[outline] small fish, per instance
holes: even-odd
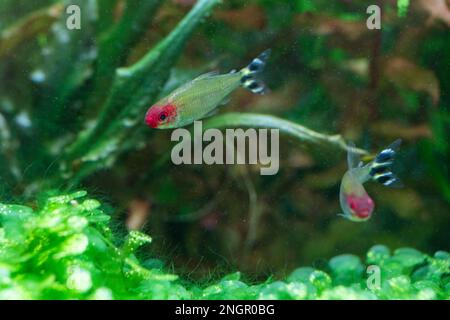
[[[347,158],[349,169],[344,175],[341,182],[340,193],[340,204],[344,213],[340,215],[350,220],[359,222],[368,220],[372,215],[374,208],[374,202],[367,193],[362,185],[369,180],[374,180],[388,187],[402,187],[400,180],[391,172],[391,167],[397,150],[402,140],[398,139],[386,148],[379,152],[373,161],[365,165],[359,161],[358,155],[353,152],[351,147],[348,153]]]
[[[237,72],[233,71],[227,74],[218,74],[214,72],[203,74],[171,92],[168,96],[163,98],[149,108],[146,114],[145,119],[146,124],[152,128],[164,129],[181,127],[212,114],[218,106],[226,101],[231,92],[241,86],[256,94],[263,94],[267,92],[267,88],[263,82],[255,77],[263,70],[270,55],[270,48],[262,53],[256,58],[246,67]]]

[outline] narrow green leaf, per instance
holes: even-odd
[[[251,113],[227,113],[208,119],[203,125],[203,129],[214,128],[237,127],[248,127],[271,128],[278,129],[283,133],[287,134],[303,142],[316,143],[314,144],[323,143],[332,145],[345,150],[349,150],[350,146],[346,144],[343,138],[339,135],[328,135],[317,132],[299,124],[270,115]],[[356,148],[352,148],[353,151],[359,154],[366,154],[368,153],[364,150]]]
[[[146,0],[142,1],[128,0],[126,3],[125,10],[119,22],[117,23],[100,38],[98,46],[98,55],[96,67],[94,75],[94,83],[95,87],[93,91],[95,101],[101,101],[109,86],[114,75],[115,70],[123,64],[134,45],[143,37],[155,14],[159,5],[161,4],[161,0]],[[111,7],[104,8],[103,6],[102,10],[111,10]],[[89,105],[93,105],[92,101]]]
[[[98,6],[98,14],[97,29],[99,34],[100,34],[104,31],[108,30],[114,23],[114,11],[117,5],[118,1],[116,0],[97,0]]]

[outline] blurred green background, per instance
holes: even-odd
[[[102,0],[54,1],[2,0],[0,7],[0,194],[2,202],[31,200],[35,195],[66,189],[85,189],[110,205],[119,234],[127,229],[141,229],[153,237],[152,250],[145,255],[155,257],[186,277],[202,279],[238,269],[254,277],[285,273],[300,265],[320,266],[329,257],[348,252],[363,255],[372,245],[382,243],[392,248],[410,246],[426,252],[450,249],[450,145],[450,77],[450,3],[444,0],[379,1],[321,0],[227,0],[215,6],[210,15],[192,16],[192,29],[167,37],[194,6],[195,0],[149,1]],[[406,187],[393,190],[371,182],[366,187],[375,202],[375,215],[366,223],[354,223],[336,216],[340,211],[338,197],[340,180],[346,169],[345,153],[326,146],[302,144],[289,136],[281,135],[280,172],[274,176],[260,176],[257,166],[174,166],[167,158],[174,144],[170,140],[170,131],[148,129],[143,122],[145,111],[160,95],[206,71],[217,70],[224,72],[241,67],[266,48],[272,48],[272,56],[263,76],[272,93],[258,97],[240,88],[221,112],[254,112],[272,114],[326,134],[340,134],[360,147],[375,152],[398,138],[404,140],[394,168]],[[82,30],[66,30],[64,8],[70,3],[81,7]],[[369,30],[366,26],[367,6],[377,3],[382,9],[382,30]],[[125,89],[115,71],[120,66],[139,71]],[[197,7],[207,7],[211,1],[201,0]]]

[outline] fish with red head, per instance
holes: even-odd
[[[350,147],[347,158],[349,168],[342,178],[340,190],[340,204],[343,211],[340,215],[350,220],[359,222],[366,221],[372,216],[375,207],[374,202],[367,193],[363,185],[366,181],[374,180],[386,186],[393,187],[400,187],[402,182],[391,172],[391,168],[395,154],[402,140],[397,140],[379,153],[378,153],[374,160],[364,166],[360,161],[357,154],[353,152],[353,146]]]

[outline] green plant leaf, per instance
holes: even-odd
[[[63,7],[61,3],[57,3],[49,7],[38,10],[22,18],[12,25],[0,33],[0,59],[14,50],[22,43],[35,37],[42,32],[47,32],[61,14]]]
[[[407,14],[410,3],[410,0],[397,0],[397,7],[398,11],[397,13],[399,17],[405,17]]]
[[[335,284],[342,284],[349,285],[353,283],[358,283],[363,275],[364,267],[360,260],[357,256],[349,254],[344,254],[332,258],[329,262],[329,266],[331,270],[334,277]]]
[[[283,119],[270,115],[251,113],[226,113],[211,118],[205,121],[203,128],[205,130],[211,128],[242,127],[271,128],[278,129],[283,133],[287,134],[301,141],[316,144],[328,144],[348,151],[351,148],[340,135],[327,135],[312,130],[306,127],[288,120]],[[368,154],[365,150],[354,148],[352,148],[353,151],[359,154]]]
[[[104,34],[100,36],[98,47],[98,54],[96,67],[94,73],[94,85],[93,94],[94,100],[88,104],[93,105],[104,97],[111,82],[111,79],[114,74],[115,70],[123,64],[133,46],[142,38],[156,13],[158,8],[162,1],[160,0],[150,0],[140,1],[128,0],[125,4],[125,8],[120,21],[115,24]],[[106,4],[103,0],[102,7],[98,10],[102,12],[111,10],[110,4],[115,2],[111,1]],[[100,23],[107,23],[103,21]]]
[[[55,194],[51,197],[43,199],[43,204],[34,211],[28,207],[16,204],[0,204],[0,299],[7,299],[292,299],[449,299],[448,275],[450,263],[450,254],[444,251],[436,252],[433,258],[411,248],[402,248],[394,251],[394,257],[384,261],[389,250],[381,245],[373,247],[367,257],[382,257],[384,262],[379,266],[383,270],[392,268],[388,262],[395,257],[400,267],[395,274],[390,270],[385,271],[389,276],[381,275],[381,290],[371,291],[360,284],[363,266],[357,256],[349,254],[333,257],[329,263],[331,274],[308,267],[297,268],[286,280],[275,280],[271,278],[259,284],[248,284],[240,279],[240,272],[236,271],[206,286],[201,286],[178,278],[175,274],[167,273],[162,261],[142,263],[133,253],[136,248],[151,241],[150,237],[136,231],[130,231],[121,248],[115,244],[122,242],[111,232],[106,223],[102,225],[96,222],[96,217],[104,216],[101,203],[93,199],[84,199],[87,194],[83,190],[67,194]],[[424,262],[422,271],[401,267]]]
[[[97,29],[99,34],[100,34],[112,27],[114,23],[114,12],[119,1],[115,0],[97,0],[98,6],[98,14]]]
[[[121,142],[129,137],[135,126],[141,121],[147,107],[157,96],[169,76],[170,70],[175,63],[188,39],[196,27],[220,0],[199,0],[187,15],[168,36],[163,39],[160,43],[137,62],[129,67],[117,69],[110,94],[102,108],[100,116],[92,127],[82,134],[78,138],[69,149],[66,155],[67,168],[71,167],[70,163],[84,155],[79,171],[82,178],[100,167],[104,167],[112,164],[116,156],[121,153]]]

